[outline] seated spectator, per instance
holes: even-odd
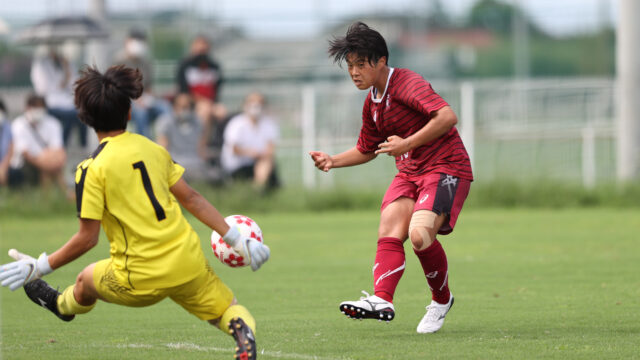
[[[84,148],[87,146],[87,128],[85,124],[81,123],[77,116],[77,112],[73,103],[72,86],[75,80],[75,72],[72,66],[68,60],[55,46],[50,45],[46,45],[39,48],[34,57],[31,69],[31,80],[37,95],[42,96],[45,100],[47,104],[49,114],[56,118],[62,123],[63,133],[63,141],[66,147],[70,139],[70,134],[74,128],[78,128],[79,134],[79,145]]]
[[[274,159],[276,142],[279,136],[279,128],[273,119],[264,112],[265,100],[263,94],[253,93],[246,97],[243,108],[243,112],[237,115],[230,120],[224,132],[224,143],[221,157],[223,169],[234,179],[251,179],[255,187],[262,190],[272,190],[278,187],[279,183],[276,172]]]
[[[208,166],[206,146],[206,139],[202,124],[198,119],[194,111],[194,107],[191,95],[182,93],[176,96],[173,102],[173,110],[171,113],[162,115],[158,120],[156,126],[156,142],[167,149],[170,153],[174,161],[183,166],[186,170],[184,175],[187,180],[204,181],[212,181],[217,179],[213,169]]]
[[[0,186],[7,185],[8,181],[9,164],[12,154],[13,147],[12,140],[11,124],[9,121],[4,102],[0,99]]]
[[[45,99],[37,95],[28,95],[25,113],[14,120],[11,127],[13,138],[13,154],[10,161],[9,176],[9,185],[13,187],[20,186],[24,184],[41,184],[47,189],[51,182],[56,182],[67,196],[71,196],[66,187],[63,175],[63,171],[66,160],[66,154],[63,145],[62,127],[56,119],[47,114]]]
[[[134,28],[129,33],[125,41],[123,49],[116,57],[115,64],[123,64],[134,69],[136,68],[143,74],[143,81],[144,91],[141,97],[133,101],[131,111],[132,122],[135,126],[135,131],[140,134],[145,136],[151,138],[151,131],[153,122],[160,116],[170,112],[170,107],[167,101],[153,93],[153,70],[150,58],[149,49],[146,33],[139,29]]]

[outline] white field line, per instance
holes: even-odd
[[[150,349],[165,348],[179,350],[192,350],[205,352],[226,353],[232,354],[235,351],[231,348],[225,348],[209,346],[201,346],[196,344],[180,342],[181,343],[169,343],[161,345],[156,345],[140,343],[120,344],[115,345],[116,348],[143,348]],[[320,356],[294,353],[284,353],[280,351],[275,351],[262,349],[258,351],[260,354],[281,359],[310,360],[350,360],[351,358],[342,357],[338,358]],[[102,345],[97,345],[97,347],[110,347]]]

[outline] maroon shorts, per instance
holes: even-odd
[[[452,232],[470,188],[470,181],[452,176],[447,174],[433,173],[414,176],[410,176],[402,173],[398,173],[393,180],[387,190],[383,199],[381,211],[389,204],[401,197],[407,197],[415,200],[414,211],[423,210],[427,210],[432,211],[439,215],[444,214],[448,216],[448,221],[441,226],[438,233],[445,235]]]

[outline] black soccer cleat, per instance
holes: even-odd
[[[75,315],[63,315],[58,311],[57,304],[57,298],[61,295],[58,291],[50,286],[45,281],[38,279],[24,285],[23,287],[27,296],[36,304],[49,310],[59,318],[64,321],[68,322],[74,319]]]
[[[366,295],[355,301],[348,301],[342,302],[339,306],[340,311],[348,317],[354,319],[375,319],[388,322],[394,319],[395,313],[393,304],[374,295],[370,295],[364,291],[362,292]]]
[[[229,332],[236,341],[236,345],[234,359],[241,360],[255,360],[257,357],[257,351],[254,334],[250,327],[240,318],[236,317],[229,322]]]

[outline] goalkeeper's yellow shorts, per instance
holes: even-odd
[[[110,258],[96,262],[93,272],[94,284],[100,297],[107,302],[132,307],[142,307],[152,305],[168,297],[201,320],[213,320],[221,317],[224,312],[230,305],[234,297],[232,292],[213,271],[208,265],[191,281],[177,286],[160,289],[134,289],[128,284],[124,284],[116,279]]]

